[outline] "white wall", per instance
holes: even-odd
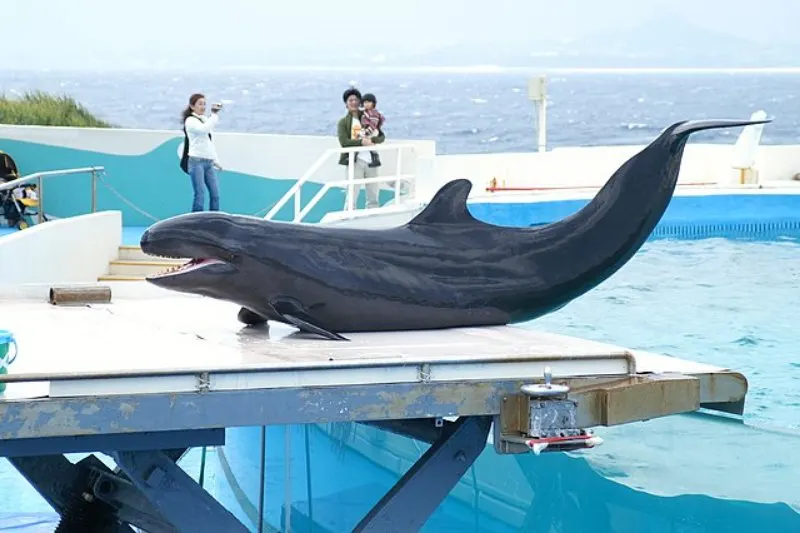
[[[519,153],[452,155],[437,156],[434,161],[434,183],[427,184],[434,189],[446,182],[458,178],[468,178],[474,183],[472,195],[483,195],[493,177],[497,178],[498,185],[528,187],[598,187],[605,183],[619,166],[644,146],[606,146],[593,147],[558,148],[546,153]],[[732,168],[734,146],[714,144],[692,144],[687,146],[678,183],[704,183],[731,184],[738,183],[739,176],[738,171]],[[800,172],[800,145],[773,145],[758,147],[755,167],[759,173],[759,181],[789,181],[795,173]]]
[[[600,187],[625,160],[641,150],[643,146],[610,146],[557,148],[549,152],[448,155],[435,155],[435,142],[423,140],[396,140],[391,138],[386,142],[414,145],[414,156],[404,152],[402,173],[416,173],[418,198],[426,201],[446,182],[456,178],[468,178],[475,184],[471,196],[487,194],[485,190],[493,176],[508,186],[573,187]],[[214,138],[226,170],[273,178],[297,179],[307,171],[325,150],[338,148],[338,140],[332,136],[315,136],[227,133],[217,133]],[[75,128],[0,125],[0,139],[10,139],[118,155],[139,155],[152,151],[171,139],[182,139],[181,131]],[[738,172],[731,167],[734,161],[734,145],[690,143],[686,148],[679,183],[712,182],[730,185],[738,181]],[[755,159],[760,181],[787,181],[800,171],[800,145],[762,145],[757,148]],[[345,178],[345,171],[338,163],[337,151],[311,179],[316,182],[337,181]],[[396,152],[382,152],[383,165],[380,175],[395,173]],[[181,146],[176,145],[175,158],[177,163]]]
[[[227,170],[271,178],[286,179],[299,179],[327,149],[340,148],[336,136],[319,136],[254,134],[218,132],[214,134],[214,141],[223,166]],[[183,133],[179,130],[148,130],[0,125],[0,140],[7,139],[109,154],[132,156],[146,154],[172,139],[179,139],[180,143],[175,151],[176,166],[182,150]],[[414,148],[403,151],[401,173],[414,173],[417,158],[432,158],[435,154],[435,142],[427,140],[405,140],[388,137],[384,144],[410,144]],[[310,178],[315,182],[339,181],[346,178],[343,167],[338,165],[338,152],[329,158],[320,170]],[[395,174],[396,170],[397,150],[381,151],[382,165],[379,175]]]
[[[117,257],[122,238],[122,216],[120,211],[106,211],[86,215],[50,221],[21,231],[0,237],[0,285],[10,285],[42,283],[96,282],[98,277],[107,272],[110,261]]]

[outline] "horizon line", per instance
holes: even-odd
[[[512,74],[516,73],[543,74],[574,74],[578,73],[601,74],[663,74],[676,73],[775,74],[800,74],[800,66],[770,67],[665,67],[651,66],[629,67],[549,67],[527,66],[504,66],[489,64],[441,66],[420,65],[398,66],[364,65],[340,66],[318,65],[262,65],[244,64],[210,68],[205,66],[206,73],[215,70],[219,72],[244,71],[327,72],[346,72],[363,71],[393,73],[421,73]],[[91,72],[95,73],[110,72],[152,71],[165,72],[194,72],[196,68],[174,65],[151,65],[132,65],[125,67],[104,67],[99,71],[97,66],[12,68],[8,67],[0,67],[7,72]]]

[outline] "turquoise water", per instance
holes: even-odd
[[[530,328],[545,330],[671,355],[734,369],[745,374],[750,384],[745,411],[745,419],[800,430],[800,331],[797,327],[800,315],[800,243],[796,234],[767,241],[734,240],[718,238],[695,240],[666,239],[650,242],[615,276],[559,311],[529,324]]]
[[[767,240],[710,238],[686,241],[666,238],[649,241],[638,254],[609,281],[558,312],[525,326],[689,358],[742,371],[751,384],[743,422],[716,416],[683,415],[615,428],[597,428],[606,443],[596,450],[574,454],[499,456],[488,448],[424,528],[424,532],[515,532],[592,533],[677,532],[705,533],[800,530],[800,430],[800,416],[800,336],[794,326],[800,316],[795,304],[800,296],[800,234],[790,232]],[[337,424],[330,426],[292,426],[267,428],[265,450],[260,449],[260,428],[230,430],[222,458],[228,462],[217,473],[218,497],[255,531],[257,526],[260,460],[264,453],[266,474],[264,510],[266,524],[281,530],[286,520],[285,498],[289,494],[292,531],[315,532],[349,531],[427,448],[425,444],[362,426]]]
[[[800,317],[796,304],[800,296],[800,232],[772,225],[752,227],[750,234],[720,221],[723,208],[704,211],[702,223],[681,220],[690,205],[677,201],[661,226],[696,238],[688,240],[660,236],[647,242],[641,251],[610,280],[562,309],[525,326],[673,355],[733,368],[746,374],[750,384],[744,419],[747,425],[714,417],[680,416],[617,428],[599,428],[606,444],[582,455],[499,456],[487,450],[426,526],[425,532],[467,531],[506,532],[523,531],[629,533],[641,531],[695,533],[800,530],[800,394],[800,336],[793,327]],[[266,451],[260,448],[260,428],[229,429],[227,445],[210,458],[206,487],[255,530],[257,523],[261,457],[265,457],[265,522],[280,529],[289,508],[294,531],[320,532],[349,530],[427,448],[425,444],[361,426],[339,424],[330,426],[269,427],[266,434]],[[51,513],[48,507],[5,461],[0,464],[0,495],[8,508],[20,513]],[[521,226],[561,217],[560,210],[499,206],[507,223]],[[733,211],[753,223],[759,213],[778,215],[785,226],[793,226],[792,213],[800,212],[792,197],[759,208]],[[470,208],[482,218],[500,223],[501,215],[485,206]],[[125,228],[124,242],[135,245],[143,228]],[[182,463],[197,479],[197,450]],[[709,233],[729,237],[697,238],[698,223]],[[52,521],[23,531],[52,531]],[[752,426],[760,423],[792,432],[786,434]],[[0,529],[11,528],[9,518]]]
[[[795,454],[800,438],[758,429],[716,417],[682,415],[636,425],[597,431],[608,441],[600,448],[586,453],[501,456],[488,447],[422,529],[425,533],[464,532],[632,533],[649,532],[733,533],[759,531],[800,531],[800,503],[797,492],[800,463]],[[228,442],[210,467],[216,470],[215,494],[251,531],[257,531],[262,457],[265,475],[263,508],[265,531],[288,531],[287,515],[293,531],[322,533],[350,531],[429,446],[412,440],[362,426],[339,424],[330,426],[273,426],[266,429],[264,450],[260,446],[261,428],[228,429]]]
[[[748,377],[750,388],[742,420],[706,415],[682,415],[614,428],[597,428],[606,443],[596,450],[573,454],[500,456],[487,449],[426,525],[425,533],[452,531],[586,533],[682,532],[702,533],[800,530],[800,336],[794,326],[800,316],[796,303],[800,294],[800,238],[797,197],[746,198],[737,206],[733,197],[722,197],[700,206],[694,198],[674,202],[654,236],[635,257],[608,281],[557,312],[525,326],[682,357],[739,370]],[[261,457],[266,471],[264,521],[270,527],[286,531],[287,515],[294,531],[349,531],[427,448],[422,443],[355,424],[268,427],[263,450],[259,428],[229,430],[227,444],[220,455],[217,496],[246,523],[257,531]],[[534,206],[508,204],[471,206],[471,211],[484,220],[518,226],[547,222],[573,213],[583,202]]]

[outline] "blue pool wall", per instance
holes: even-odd
[[[674,197],[662,219],[652,233],[648,240],[667,238],[696,239],[715,237],[754,239],[772,238],[800,232],[800,194],[765,194],[756,192],[752,194],[739,194],[693,197]],[[589,200],[565,200],[549,202],[527,203],[508,202],[468,203],[468,210],[479,220],[510,227],[529,227],[554,222],[573,214],[582,208]],[[136,245],[147,226],[129,226],[123,229],[123,244]]]
[[[800,194],[766,192],[762,189],[733,194],[710,194],[673,197],[664,215],[651,235],[651,239],[668,237],[683,238],[695,238],[749,236],[754,238],[777,233],[800,230]],[[554,222],[575,214],[592,199],[575,199],[531,203],[509,202],[476,202],[468,205],[470,211],[477,219],[499,225],[513,227],[530,227]]]

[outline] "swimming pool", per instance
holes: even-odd
[[[425,532],[464,531],[498,532],[533,531],[547,523],[556,532],[589,531],[594,533],[800,530],[800,460],[796,455],[800,440],[800,394],[800,337],[791,327],[800,317],[795,305],[800,295],[800,232],[795,227],[800,200],[771,198],[772,208],[737,209],[726,219],[721,214],[730,207],[701,211],[698,218],[680,221],[682,209],[669,211],[664,223],[638,254],[612,278],[564,308],[526,326],[732,367],[747,374],[750,386],[744,419],[750,423],[767,424],[793,433],[760,429],[716,417],[680,416],[622,427],[598,429],[607,443],[595,450],[575,455],[498,456],[488,449],[427,525]],[[349,530],[428,446],[422,443],[363,426],[338,424],[334,425],[271,427],[264,432],[265,449],[261,448],[261,428],[230,429],[226,446],[210,458],[206,479],[210,490],[246,523],[257,524],[262,457],[266,473],[264,512],[266,523],[279,528],[291,514],[292,531],[324,532]],[[0,466],[0,497],[11,508],[26,512],[49,511],[47,506],[4,461]],[[563,215],[559,211],[519,204],[500,207],[508,224],[517,226]],[[502,218],[483,205],[470,208],[481,219],[492,221]],[[141,228],[126,228],[126,241],[136,244]],[[197,478],[197,451],[185,463]]]
[[[613,533],[656,532],[718,533],[722,531],[789,530],[800,529],[800,426],[800,336],[792,328],[800,316],[796,303],[800,293],[800,232],[797,227],[800,198],[770,198],[771,207],[731,210],[727,200],[689,220],[670,216],[636,256],[608,281],[557,312],[522,326],[552,331],[730,367],[747,374],[750,386],[743,422],[704,414],[678,416],[597,431],[607,442],[596,450],[572,454],[500,456],[488,448],[427,524],[425,532],[465,531],[498,532],[536,531]],[[217,464],[218,497],[246,523],[257,529],[262,459],[266,477],[263,505],[266,525],[280,529],[289,520],[296,531],[349,531],[426,449],[429,445],[372,428],[353,424],[267,427],[262,438],[261,427],[230,430]],[[488,204],[469,208],[480,219],[520,226],[571,214],[532,204],[501,204],[499,217]]]

